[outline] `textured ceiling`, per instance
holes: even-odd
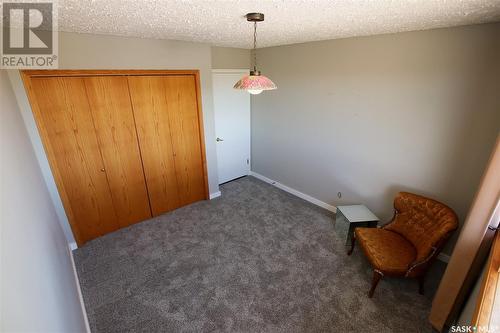
[[[250,48],[252,44],[252,24],[245,20],[244,15],[248,12],[264,12],[266,21],[258,24],[258,47],[263,47],[329,39],[426,29],[500,21],[500,0],[339,0],[335,1],[317,0],[254,0],[216,1],[190,0],[59,0],[59,31],[114,35],[202,42],[220,46]]]

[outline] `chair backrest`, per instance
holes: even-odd
[[[383,228],[396,232],[404,237],[414,245],[417,251],[417,261],[424,260],[432,252],[434,247],[454,230],[458,227],[458,219],[454,211],[447,206],[435,200],[418,195],[406,192],[399,192],[394,201],[394,206],[396,213],[394,220]]]

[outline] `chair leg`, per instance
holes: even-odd
[[[373,274],[372,285],[368,295],[369,298],[372,298],[375,290],[380,280],[382,279],[383,275],[382,273],[376,270],[374,270]]]
[[[425,275],[422,275],[417,278],[419,285],[419,293],[420,295],[424,295],[424,289]]]
[[[347,254],[350,255],[352,254],[355,246],[355,237],[354,234],[351,238],[351,247],[348,252]]]

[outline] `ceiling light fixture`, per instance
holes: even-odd
[[[260,71],[257,70],[257,59],[256,55],[257,37],[257,22],[261,22],[264,21],[264,14],[260,13],[249,13],[245,15],[246,19],[250,22],[254,22],[254,42],[253,49],[254,63],[253,70],[250,71],[250,75],[247,75],[242,78],[235,84],[233,88],[238,89],[247,90],[251,94],[260,94],[264,90],[272,90],[277,89],[276,85],[268,78],[265,76],[261,75]]]

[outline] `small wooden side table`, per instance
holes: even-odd
[[[335,229],[338,235],[343,239],[345,239],[345,246],[351,246],[351,241],[354,235],[354,229],[357,227],[377,227],[378,221],[379,223],[379,218],[370,211],[366,206],[362,205],[347,205],[343,206],[337,206],[335,225]]]

